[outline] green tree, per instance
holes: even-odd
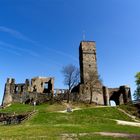
[[[140,72],[137,72],[135,76],[136,80],[135,80],[137,88],[136,89],[134,93],[134,98],[136,99],[140,99]]]

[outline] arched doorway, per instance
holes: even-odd
[[[111,100],[110,101],[110,106],[116,106],[116,105],[115,101]]]
[[[116,91],[112,92],[112,93],[110,97],[109,101],[114,101],[116,105],[119,105],[120,103],[120,97],[121,93],[117,91]]]

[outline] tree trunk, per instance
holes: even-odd
[[[91,104],[92,103],[92,99],[93,95],[92,88],[90,88],[90,100],[89,104]]]
[[[53,91],[51,91],[51,93],[50,97],[51,95],[50,100],[50,104],[53,104],[54,102],[53,94],[54,96]]]
[[[70,94],[70,89],[67,94],[67,103],[69,103],[69,102],[70,98],[69,100],[70,96],[69,98]]]

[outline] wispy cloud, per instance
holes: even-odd
[[[9,34],[19,39],[20,39],[33,43],[37,43],[33,40],[32,40],[24,35],[20,32],[16,30],[9,28],[8,28],[4,26],[0,26],[0,32],[4,32]]]
[[[18,52],[10,49],[4,48],[1,46],[0,45],[0,50],[5,51],[18,56],[20,56],[22,55]]]
[[[23,56],[24,55],[25,57],[25,53],[28,54],[33,57],[37,57],[38,58],[34,61],[37,61],[39,65],[40,62],[41,65],[45,65],[46,66],[47,65],[46,61],[42,60],[42,57],[46,57],[43,55],[43,56],[38,54],[38,53],[35,52],[28,49],[20,48],[14,45],[12,45],[2,41],[0,41],[0,50],[8,52],[17,56]],[[62,64],[51,59],[47,58],[47,62],[53,63],[54,64],[60,67],[62,67]]]
[[[36,41],[33,40],[29,38],[25,35],[18,31],[4,26],[0,26],[0,32],[4,32],[7,33],[16,38],[19,39],[32,43],[32,44],[40,49],[42,48],[42,50],[47,50],[53,52],[53,53],[58,55],[63,56],[66,58],[69,58],[77,62],[78,60],[77,58],[65,52],[50,48],[40,44]],[[32,56],[38,57],[39,55],[39,54],[35,52],[28,49],[18,47],[14,45],[13,45],[0,41],[0,45],[2,45],[15,50],[12,50],[18,53],[25,52],[31,55]]]
[[[50,50],[60,55],[62,55],[66,57],[68,57],[76,61],[77,61],[79,60],[75,57],[71,55],[64,52],[52,49]]]
[[[69,58],[77,62],[78,62],[78,59],[72,55],[69,54],[65,52],[54,49],[44,46],[40,44],[36,44],[36,46],[37,46],[44,49],[45,50],[47,50],[53,52],[53,54],[57,54],[58,55],[66,57],[64,58]]]
[[[32,56],[37,57],[39,56],[39,54],[31,50],[23,48],[18,47],[14,45],[12,45],[2,41],[0,41],[0,46],[2,49],[2,45],[4,47],[3,50],[5,49],[6,50],[12,50],[9,52],[12,52],[13,54],[13,52],[17,55],[22,55],[22,52],[24,52]]]

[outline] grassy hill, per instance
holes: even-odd
[[[135,104],[121,105],[120,108],[121,108],[127,112],[128,113],[137,117],[138,118],[140,118],[140,102],[139,104]]]
[[[47,104],[43,104],[35,107],[28,105],[18,104],[14,104],[9,107],[0,111],[1,112],[7,112],[12,113],[14,112],[18,114],[21,113],[36,110],[36,113],[28,120],[18,125],[7,125],[5,126],[1,125],[0,128],[0,139],[7,140],[11,139],[12,140],[24,140],[28,139],[35,140],[70,140],[74,139],[77,140],[128,140],[128,138],[120,138],[105,136],[101,136],[95,133],[96,132],[117,132],[133,134],[140,134],[140,127],[125,126],[119,125],[117,124],[115,120],[133,121],[132,120],[132,119],[128,117],[128,116],[121,112],[115,107],[99,107],[80,105],[75,105],[71,106],[74,108],[79,107],[82,109],[69,113],[66,113],[58,112],[66,109],[66,106],[61,104],[55,104],[51,105]]]

